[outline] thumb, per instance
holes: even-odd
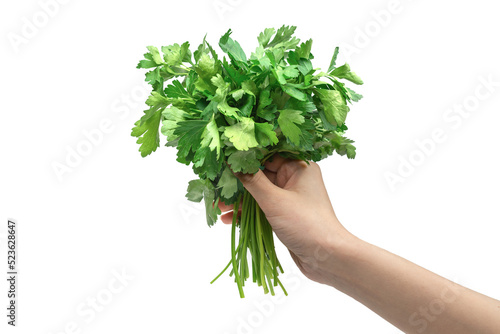
[[[258,172],[254,174],[235,173],[235,176],[241,181],[243,185],[250,193],[258,203],[261,208],[266,212],[266,208],[272,206],[282,195],[283,190],[271,182],[267,177],[262,171],[263,170],[258,170]]]

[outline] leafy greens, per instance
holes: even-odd
[[[281,269],[275,253],[270,226],[258,206],[232,172],[254,173],[275,154],[295,159],[318,161],[336,152],[352,159],[357,153],[352,141],[343,135],[347,129],[345,123],[350,104],[363,98],[345,85],[345,79],[357,85],[364,83],[346,64],[337,67],[338,46],[326,73],[313,67],[312,38],[302,43],[294,36],[295,26],[283,26],[279,29],[267,28],[257,36],[258,46],[248,57],[239,43],[231,38],[232,31],[228,30],[220,39],[218,45],[225,55],[221,58],[205,38],[195,51],[191,52],[189,42],[161,47],[161,51],[151,45],[136,68],[148,69],[146,80],[153,88],[146,102],[148,108],[131,131],[136,138],[143,158],[156,150],[160,144],[160,133],[166,137],[166,146],[177,147],[177,161],[191,166],[199,178],[189,182],[187,198],[196,202],[205,201],[207,224],[212,227],[221,212],[216,205],[221,201],[227,204],[243,205],[243,212],[249,209],[252,213],[233,223],[232,238],[236,224],[240,229],[240,242],[237,249],[232,239],[233,272],[242,296],[241,281],[249,277],[246,254],[248,247],[254,260],[254,279],[268,291],[279,283],[277,269]]]

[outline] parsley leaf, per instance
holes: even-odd
[[[355,73],[350,70],[350,66],[347,63],[342,66],[334,69],[330,74],[338,78],[343,78],[352,82],[358,85],[364,84],[363,83],[363,82]]]
[[[230,166],[232,171],[236,172],[249,173],[254,173],[258,171],[261,165],[260,160],[262,157],[262,152],[256,149],[251,149],[247,151],[237,151],[229,155],[227,162]]]
[[[236,149],[244,151],[248,150],[250,148],[258,146],[258,143],[255,137],[255,125],[254,121],[250,118],[244,117],[240,121],[233,125],[226,127],[224,133],[229,139],[232,143]]]
[[[334,90],[320,89],[316,89],[315,92],[319,97],[323,105],[324,110],[326,118],[331,124],[338,126],[344,124],[349,108],[344,102],[341,95],[338,91]]]
[[[234,196],[242,187],[242,186],[238,179],[234,175],[230,168],[226,166],[223,171],[217,185],[218,188],[221,189],[220,195],[224,202],[231,200]]]
[[[159,146],[159,126],[161,117],[161,113],[159,111],[155,113],[144,122],[138,121],[136,122],[131,134],[133,137],[138,137],[137,142],[140,146],[139,151],[141,152],[141,156],[144,157],[150,154],[155,151]]]
[[[230,28],[226,33],[226,34],[221,37],[219,41],[219,45],[224,52],[234,59],[241,62],[245,62],[247,61],[245,53],[241,47],[239,43],[233,40],[229,37],[232,32]]]
[[[177,156],[178,156],[177,162],[178,161],[185,164],[189,164],[193,160],[194,154],[201,144],[202,136],[208,123],[207,121],[203,120],[189,120],[187,121],[182,121],[178,122],[173,134],[179,137],[177,146],[178,150]]]
[[[268,123],[255,123],[255,132],[256,138],[261,147],[271,146],[277,144],[279,141],[277,137],[276,133],[273,129],[273,125]]]
[[[284,110],[279,110],[279,116],[277,120],[281,130],[288,140],[297,146],[301,145],[300,144],[300,139],[302,131],[299,125],[304,123],[304,118],[299,110],[286,109]]]

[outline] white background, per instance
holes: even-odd
[[[500,90],[498,31],[500,26],[494,2],[487,0],[442,2],[400,0],[396,9],[379,24],[374,15],[393,8],[390,1],[250,1],[246,0],[194,1],[67,1],[51,11],[53,15],[45,21],[41,1],[2,2],[0,9],[1,34],[0,89],[1,158],[0,175],[1,267],[4,274],[6,218],[16,218],[19,225],[19,308],[18,328],[9,328],[2,310],[1,333],[207,333],[396,333],[400,332],[361,305],[329,287],[310,282],[299,273],[282,244],[277,250],[287,274],[289,298],[271,298],[252,285],[246,287],[246,299],[239,300],[236,286],[226,274],[214,285],[207,284],[229,260],[230,229],[220,223],[211,229],[206,226],[202,205],[190,204],[184,197],[188,181],[194,177],[190,168],[175,162],[175,149],[161,147],[152,156],[142,159],[129,130],[144,110],[144,71],[134,68],[149,44],[159,46],[190,41],[193,50],[206,34],[213,46],[229,27],[248,54],[256,47],[256,35],[265,28],[293,24],[302,40],[313,38],[314,67],[326,68],[336,45],[342,45],[340,62],[347,60],[366,85],[354,88],[365,98],[353,106],[348,118],[348,136],[356,140],[358,156],[354,161],[336,155],[321,163],[326,185],[340,220],[352,233],[459,283],[500,299],[499,236],[500,163],[498,158]],[[68,153],[86,142],[85,132],[97,130],[103,120],[111,123],[111,128],[72,169],[59,179],[53,169],[54,163],[66,164]],[[387,173],[398,173],[400,159],[425,158],[392,189],[386,179]],[[415,142],[428,139],[438,127],[447,138],[424,157]],[[479,80],[490,77],[497,83],[488,97],[474,98],[475,91],[488,92]],[[470,102],[468,117],[457,119],[457,114],[447,114],[447,110]],[[2,277],[0,287],[0,306],[5,311],[7,285]],[[115,282],[113,272],[124,271],[132,278],[124,284]],[[87,302],[96,297],[107,305],[93,312]],[[37,24],[36,31],[26,29],[27,21]],[[24,35],[22,44],[14,45],[11,40]]]

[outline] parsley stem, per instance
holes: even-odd
[[[248,230],[248,226],[249,220],[247,219],[249,211],[245,209],[248,203],[249,196],[243,196],[242,212],[240,222],[240,245],[239,243],[240,249],[240,255],[241,253],[240,259],[241,263],[240,264],[241,271],[240,276],[243,281],[243,286],[245,281],[249,275],[248,271],[247,254]]]
[[[252,280],[264,288],[264,293],[271,293],[274,297],[275,293],[274,287],[279,285],[286,296],[287,292],[278,277],[279,272],[283,273],[283,270],[277,257],[275,249],[273,231],[263,211],[250,193],[245,190],[243,194],[239,196],[233,207],[238,209],[241,204],[241,214],[239,218],[237,209],[233,209],[233,217],[231,233],[231,259],[221,273],[210,282],[212,284],[231,266],[230,276],[235,275],[235,281],[238,287],[240,297],[244,298],[243,286],[245,282],[250,276],[249,265],[246,252],[250,252],[252,269]],[[238,245],[236,245],[236,228],[239,227],[239,236]]]
[[[236,212],[233,216],[232,224],[231,239],[231,256],[233,268],[233,271],[235,276],[235,280],[237,284],[239,292],[240,297],[244,299],[244,294],[241,283],[237,265],[236,262],[236,254],[235,237],[237,218],[237,210]],[[241,201],[241,195],[235,203],[235,208],[239,208],[239,205]]]
[[[260,270],[260,274],[261,280],[264,290],[265,293],[268,293],[268,290],[265,278],[264,264],[265,260],[265,253],[263,243],[263,237],[264,237],[262,229],[260,215],[258,210],[260,209],[256,204],[255,207],[255,221],[257,236],[256,236],[258,243],[260,259],[260,264],[259,262]]]
[[[231,264],[232,262],[232,260],[230,260],[224,269],[209,283],[212,284],[226,271]]]

